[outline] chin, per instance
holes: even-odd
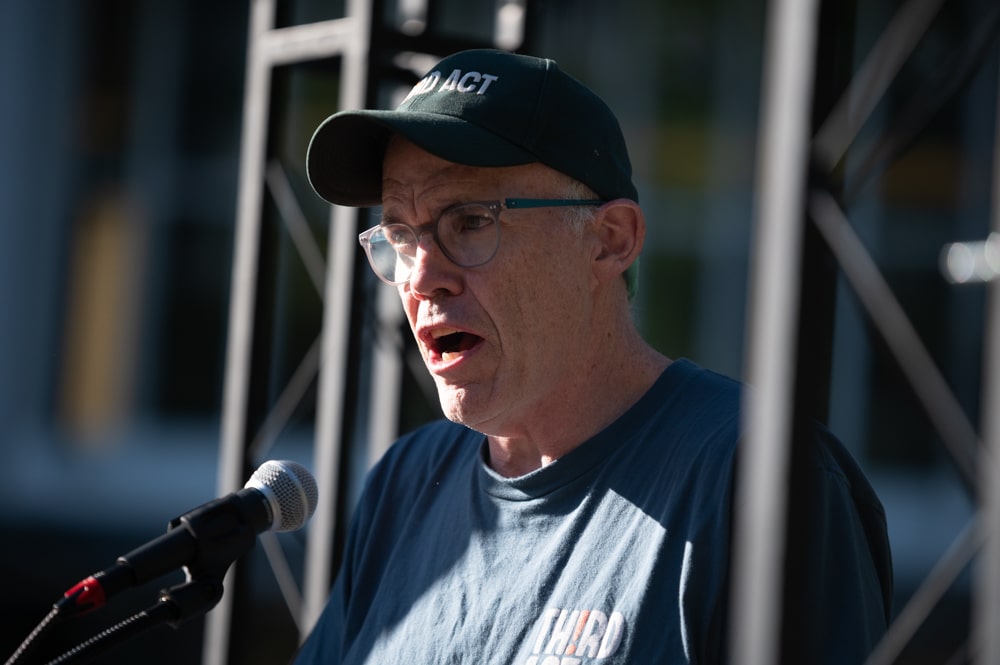
[[[453,422],[458,423],[479,431],[478,425],[482,422],[482,408],[474,408],[467,390],[462,389],[446,388],[439,388],[439,398],[440,406],[445,417]]]
[[[465,425],[469,427],[473,427],[475,419],[471,415],[461,404],[457,404],[452,400],[442,398],[440,403],[442,411],[445,417],[453,422]]]

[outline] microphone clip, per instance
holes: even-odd
[[[267,529],[272,519],[265,501],[245,501],[244,493],[257,491],[245,489],[209,502],[192,511],[171,520],[168,525],[167,538],[174,530],[183,529],[192,537],[186,540],[185,546],[193,545],[194,550],[184,567],[189,579],[203,579],[216,577],[221,580],[232,563],[252,549],[255,543],[257,534]],[[163,574],[153,561],[148,563],[141,548],[119,558],[118,562],[128,565],[135,570],[140,583]]]

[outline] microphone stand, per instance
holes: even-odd
[[[161,591],[157,603],[91,638],[46,664],[84,663],[113,647],[150,628],[165,623],[177,628],[180,624],[213,608],[223,596],[223,579],[230,565],[253,547],[257,532],[272,519],[262,504],[246,503],[236,493],[214,501],[171,521],[167,534],[122,557],[108,575],[100,577],[109,592],[116,592],[130,585],[144,582],[169,571],[177,549],[193,561],[184,567],[188,577],[184,583]],[[25,655],[35,647],[39,637],[48,630],[54,620],[86,613],[103,604],[103,590],[99,602],[90,602],[88,588],[81,583],[62,599],[5,665],[22,662]],[[190,538],[175,538],[175,532],[190,532]]]
[[[263,491],[274,492],[269,479],[261,478],[262,487],[250,486],[211,502],[170,521],[167,533],[118,559],[115,565],[82,581],[70,589],[7,661],[4,665],[15,665],[36,648],[41,637],[48,632],[56,621],[89,612],[103,605],[107,598],[129,587],[144,583],[177,568],[185,560],[186,582],[161,591],[156,604],[105,630],[46,664],[87,663],[94,657],[152,627],[165,623],[175,627],[212,609],[223,596],[223,579],[229,566],[253,547],[257,534],[272,526],[275,509]],[[308,508],[310,515],[315,505],[314,495]],[[314,484],[311,477],[303,470],[308,480]]]
[[[222,575],[210,575],[187,579],[184,583],[160,591],[158,603],[124,620],[84,642],[51,661],[46,665],[64,665],[68,663],[87,663],[97,656],[147,630],[165,623],[176,628],[189,619],[202,615],[214,607],[223,596]]]

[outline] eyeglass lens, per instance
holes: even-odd
[[[442,252],[453,262],[462,267],[474,267],[488,262],[494,255],[499,244],[498,209],[482,203],[471,203],[457,206],[444,212],[430,231]],[[403,283],[409,278],[419,242],[418,231],[405,224],[389,224],[375,228],[368,238],[368,250],[373,268],[383,280],[396,284]]]

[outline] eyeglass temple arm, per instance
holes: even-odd
[[[524,198],[509,198],[504,200],[504,206],[509,209],[521,209],[547,207],[562,207],[588,205],[602,205],[608,201],[600,199],[546,199]]]

